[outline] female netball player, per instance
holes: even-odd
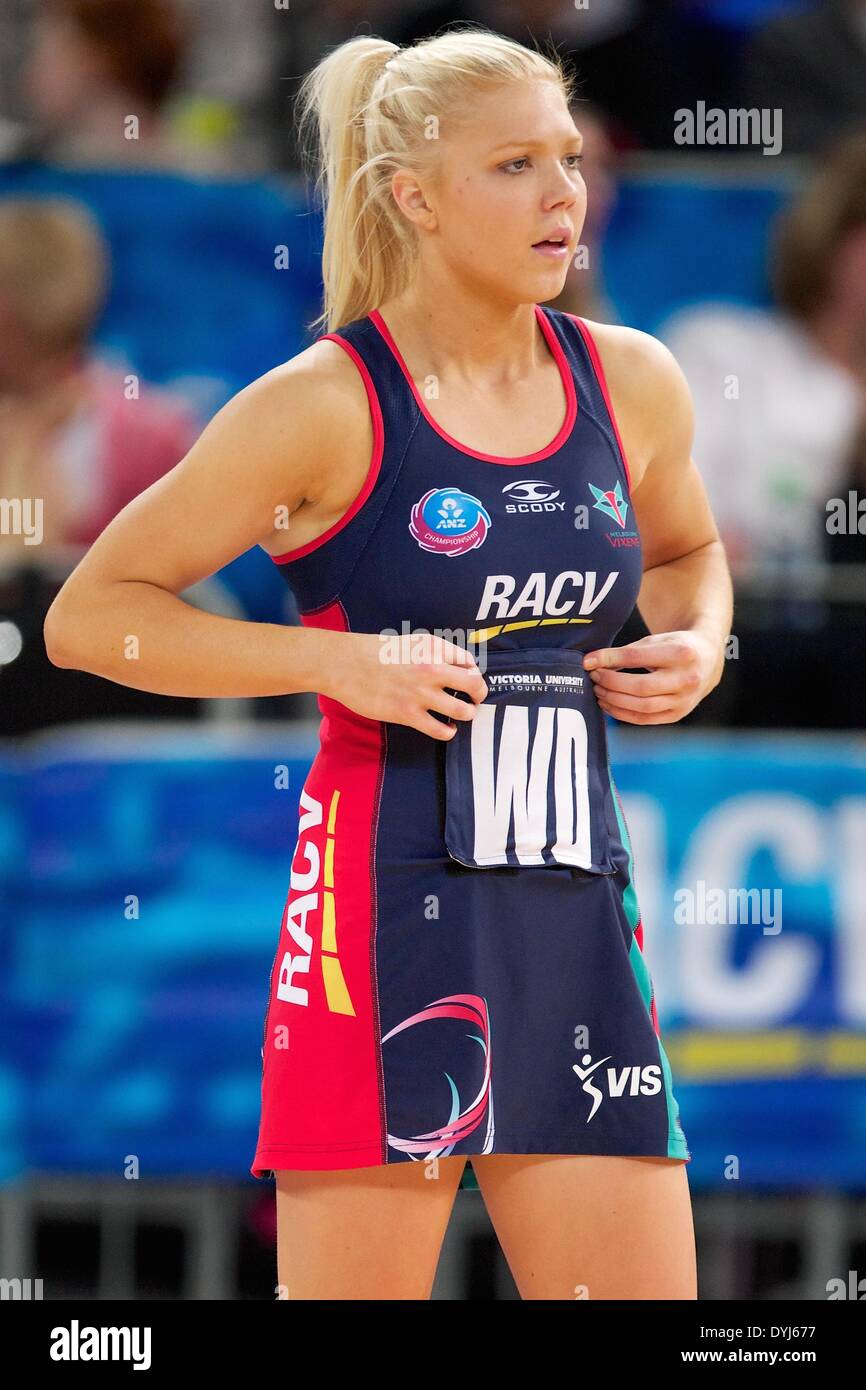
[[[59,594],[44,628],[52,661],[177,697],[319,693],[322,743],[299,796],[298,832],[264,1020],[261,1126],[251,1172],[276,1179],[280,1296],[309,1299],[428,1299],[460,1174],[470,1162],[523,1299],[695,1299],[697,1287],[685,1141],[645,959],[629,837],[607,759],[606,715],[639,726],[680,720],[719,682],[733,605],[725,557],[690,450],[692,423],[687,385],[667,350],[649,335],[543,309],[561,292],[587,205],[568,75],[543,55],[477,27],[459,27],[404,50],[372,36],[353,39],[330,52],[303,83],[303,127],[317,132],[325,211],[323,336],[251,384],[220,410],[178,466],[128,505],[104,531]],[[302,626],[256,625],[192,610],[177,595],[258,542],[273,558],[298,599]],[[612,643],[637,602],[651,635],[619,648]]]

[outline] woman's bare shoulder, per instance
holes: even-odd
[[[651,458],[674,437],[689,437],[694,426],[691,395],[684,373],[669,348],[657,337],[629,326],[584,320],[596,346],[624,446],[630,462],[633,489],[638,485]]]
[[[289,425],[296,439],[300,431],[307,442],[339,440],[346,429],[355,427],[368,415],[369,409],[364,384],[356,366],[344,349],[331,340],[321,339],[257,378],[233,397],[228,406],[256,421],[256,431],[276,439]]]
[[[331,340],[321,339],[259,376],[229,399],[208,423],[186,460],[207,469],[211,476],[226,474],[230,486],[240,481],[231,475],[241,472],[247,494],[259,497],[262,511],[293,518],[292,527],[310,522],[322,499],[328,507],[335,489],[339,492],[342,479],[366,468],[372,444],[372,429],[365,386],[358,369],[346,351]],[[271,554],[285,549],[286,533],[279,529],[254,537]]]
[[[667,385],[672,386],[684,375],[669,348],[658,338],[642,330],[619,324],[610,324],[584,320],[595,342],[609,385],[612,377],[619,383],[631,382],[635,395]]]
[[[346,510],[361,488],[369,467],[374,440],[367,390],[359,370],[348,353],[332,340],[320,340],[252,383],[259,404],[253,412],[257,417],[257,432],[278,441],[289,423],[292,432],[283,452],[286,470],[290,470],[293,484],[289,510],[294,544],[300,545],[315,538]],[[259,537],[259,545],[273,556],[286,550],[285,519],[270,535]]]

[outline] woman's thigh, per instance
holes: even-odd
[[[479,1187],[522,1299],[697,1299],[697,1282],[693,1221],[685,1162],[661,1158],[583,1155],[491,1155],[471,1159]]]
[[[454,1156],[437,1160],[395,1163],[371,1168],[330,1171],[276,1171],[278,1278],[281,1298],[327,1300],[404,1299],[429,1300],[443,1240],[466,1159]]]

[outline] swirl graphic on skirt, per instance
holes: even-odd
[[[423,1155],[426,1159],[450,1155],[458,1143],[465,1139],[478,1127],[486,1113],[487,1125],[482,1153],[489,1153],[493,1150],[494,1130],[491,1073],[490,1023],[487,1002],[483,997],[470,994],[457,994],[436,1000],[391,1029],[381,1040],[383,1044],[397,1034],[421,1022],[445,1018],[465,1019],[478,1025],[481,1034],[471,1033],[465,1035],[479,1043],[484,1053],[484,1073],[479,1091],[467,1107],[461,1111],[459,1093],[452,1077],[445,1071],[451,1094],[451,1113],[442,1128],[405,1138],[388,1135],[388,1145],[414,1158]]]

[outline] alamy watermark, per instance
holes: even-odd
[[[703,879],[697,881],[694,888],[679,888],[674,894],[675,907],[674,920],[679,925],[714,925],[737,924],[762,925],[764,935],[778,934],[782,927],[782,889],[709,888]]]
[[[43,498],[0,498],[0,535],[10,535],[23,536],[25,545],[40,544],[43,538]]]
[[[400,632],[393,628],[380,629],[380,660],[386,664],[401,664],[442,663],[451,660],[444,644],[451,644],[465,651],[474,659],[480,671],[486,667],[487,638],[476,638],[475,634],[464,629],[435,629],[413,628],[407,620],[403,620]]]
[[[856,491],[851,489],[845,498],[830,498],[826,504],[827,517],[825,525],[827,533],[833,535],[866,535],[866,497],[860,497]]]
[[[43,1299],[43,1279],[13,1277],[15,1278],[0,1278],[0,1301],[27,1301]]]
[[[674,114],[674,139],[676,144],[691,146],[761,146],[764,156],[780,154],[782,147],[782,108],[707,108],[706,102],[699,100],[694,109],[680,107]]]

